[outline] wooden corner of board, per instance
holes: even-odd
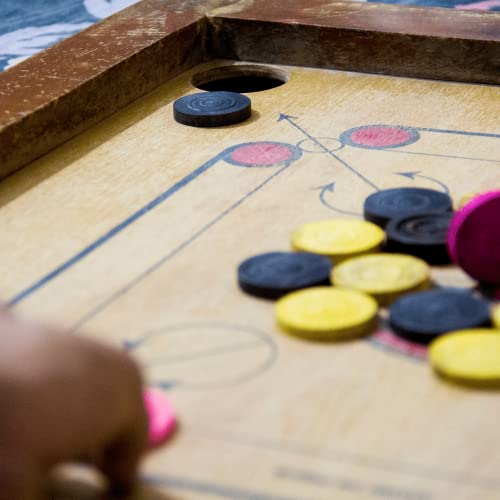
[[[464,14],[448,9],[427,9],[347,1],[313,0],[284,0],[280,2],[265,0],[143,0],[32,57],[0,75],[0,178],[15,171],[186,70],[214,58],[236,59],[264,63],[287,64],[415,77],[482,83],[500,83],[498,56],[500,41],[500,16],[471,13]]]
[[[206,18],[186,2],[180,1],[175,4],[161,0],[143,0],[36,55],[0,74],[0,178],[10,174],[165,82],[205,60]]]

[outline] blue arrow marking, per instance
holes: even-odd
[[[168,380],[164,381],[158,381],[153,383],[152,385],[162,390],[171,390],[180,385],[178,381],[172,380],[170,381]]]
[[[333,182],[328,184],[314,188],[312,188],[316,190],[320,190],[320,194],[319,197],[322,204],[326,207],[334,211],[347,215],[355,216],[359,217],[361,214],[337,208],[328,202],[326,198],[326,193],[335,193],[335,182]]]
[[[399,175],[405,177],[412,180],[415,180],[415,178],[420,178],[429,180],[437,184],[442,187],[445,193],[449,194],[450,192],[448,186],[441,181],[432,177],[425,175],[421,174],[420,171],[412,171],[410,172],[397,172],[394,174]]]
[[[295,117],[282,113],[279,114],[278,122],[285,120],[289,122],[293,126],[316,144],[326,153],[336,160],[342,165],[377,191],[381,190],[374,184],[374,183],[346,162],[336,155],[318,140],[292,120],[298,119]]]

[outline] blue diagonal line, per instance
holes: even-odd
[[[322,150],[340,163],[346,168],[372,187],[377,191],[381,190],[370,180],[331,151],[318,140],[304,129],[294,122],[290,117],[286,116],[286,118],[279,118],[286,120],[303,134],[319,146]]]
[[[228,151],[226,150],[193,171],[124,220],[79,252],[31,285],[19,293],[8,302],[8,306],[11,307],[16,305],[86,257],[140,218],[168,199],[184,187],[208,170],[226,155]]]
[[[187,247],[215,225],[236,209],[255,193],[259,191],[271,181],[289,167],[292,163],[288,163],[268,177],[256,187],[250,191],[229,207],[201,228],[190,237],[164,256],[106,299],[82,317],[75,325],[72,329],[77,329],[96,316],[119,298],[125,294],[166,263]]]

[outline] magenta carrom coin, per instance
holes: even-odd
[[[149,422],[149,436],[148,438],[150,447],[156,447],[162,444],[172,435],[175,430],[176,424],[176,416],[172,405],[165,395],[160,391],[148,389],[144,391],[143,398]]]
[[[448,234],[448,247],[451,258],[458,265],[470,276],[479,282],[496,285],[500,285],[500,190],[483,193],[477,196],[456,213],[451,222]]]

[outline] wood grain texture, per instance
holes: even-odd
[[[449,9],[426,9],[352,2],[290,0],[278,3],[261,0],[226,1],[222,0],[144,0],[126,10],[53,47],[0,75],[0,178],[7,175],[197,63],[217,57],[226,57],[263,62],[312,66],[407,76],[484,83],[500,83],[500,14],[453,11]]]
[[[197,129],[174,123],[172,106],[177,97],[193,92],[192,75],[216,64],[212,63],[190,70],[98,124],[0,183],[1,280],[5,300],[32,289],[13,309],[17,315],[70,328],[118,346],[127,346],[142,366],[149,384],[163,383],[179,414],[180,428],[172,443],[147,458],[141,474],[149,488],[143,490],[143,500],[498,500],[500,459],[499,393],[466,390],[441,382],[422,359],[405,355],[373,339],[337,344],[316,344],[286,336],[276,327],[272,302],[245,295],[237,288],[236,267],[243,259],[260,252],[289,249],[291,230],[303,223],[347,215],[337,210],[361,214],[363,201],[375,189],[349,169],[346,164],[380,188],[412,186],[449,190],[456,203],[465,193],[499,187],[500,141],[498,88],[296,67],[279,67],[290,77],[284,86],[251,95],[255,115],[248,121],[232,127]],[[406,146],[382,150],[361,148],[339,142],[342,134],[356,127],[378,124],[418,127],[419,140]],[[270,140],[301,148],[302,155],[288,166],[244,167],[228,162],[228,152],[238,144]],[[163,200],[87,255],[55,274],[57,269],[160,196]],[[432,276],[439,285],[472,286],[470,280],[454,266],[433,268]],[[64,499],[85,500],[102,498],[70,484]],[[321,188],[334,182],[336,191],[326,191],[321,203]],[[400,172],[421,172],[412,180]],[[281,112],[297,118],[278,121]],[[52,274],[38,289],[32,285]]]
[[[210,51],[219,57],[256,61],[263,63],[287,64],[452,81],[500,84],[500,14],[489,16],[474,12],[454,11],[450,9],[429,9],[379,4],[360,4],[356,2],[315,2],[308,3],[308,7],[299,12],[285,5],[271,3],[268,8],[262,2],[247,11],[210,18],[213,33],[210,39],[215,44]]]
[[[0,75],[0,177],[7,175],[21,166],[43,154],[185,70],[202,61],[204,57],[205,21],[191,8],[176,10],[167,9],[165,0],[146,0],[44,51]]]

